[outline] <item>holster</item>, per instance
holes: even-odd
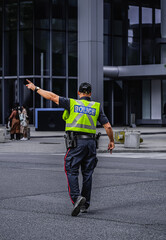
[[[96,147],[98,150],[99,146],[99,139],[101,135],[100,131],[99,133],[95,135]]]
[[[77,147],[77,139],[76,135],[72,132],[66,132],[66,135],[64,135],[66,148],[69,149],[69,148],[73,148]]]

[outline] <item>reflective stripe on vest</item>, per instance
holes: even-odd
[[[94,102],[90,102],[86,100],[80,100],[70,99],[72,107],[70,110],[70,114],[72,114],[66,120],[66,131],[70,130],[71,131],[79,131],[84,132],[95,133],[96,131],[97,120],[98,118],[100,107],[100,103]],[[78,122],[85,113],[90,123],[90,125],[86,124],[85,123],[85,119],[83,119],[84,122],[82,123],[78,123]],[[75,118],[73,118],[73,114],[77,114]],[[87,102],[88,104],[87,106],[86,104]],[[85,101],[85,104],[84,103],[83,101]],[[94,106],[95,104],[95,108]]]

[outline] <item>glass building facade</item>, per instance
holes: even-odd
[[[36,108],[44,108],[57,107],[52,102],[42,99],[39,95],[35,95],[27,90],[25,86],[27,78],[31,80],[37,85],[45,89],[45,90],[54,91],[58,94],[69,97],[76,97],[77,81],[77,0],[67,0],[63,1],[59,0],[6,0],[0,2],[0,17],[2,21],[0,21],[0,88],[0,98],[2,99],[0,107],[0,123],[4,122],[6,117],[10,114],[10,111],[14,103],[17,102],[21,105],[24,104],[30,108],[31,114],[31,122],[33,122],[33,110]]]
[[[56,108],[56,104],[41,98],[40,96],[26,89],[26,78],[30,79],[38,86],[47,90],[52,91],[62,96],[77,98],[78,72],[78,30],[78,0],[0,0],[0,97],[1,101],[0,108],[0,123],[5,123],[5,119],[9,116],[12,106],[16,102],[27,105],[30,110],[30,117],[31,123],[34,123],[34,108]],[[148,0],[144,1],[138,0],[103,0],[104,13],[103,26],[104,66],[127,66],[157,64],[161,64],[161,43],[157,40],[161,38],[161,11],[160,0]],[[153,123],[162,124],[166,114],[166,79],[145,78],[143,77],[137,79],[130,77],[124,79],[103,77],[104,93],[104,106],[105,112],[113,125],[128,125],[132,122],[130,118],[131,114],[135,114],[136,124]],[[153,97],[157,88],[160,92],[158,96],[161,100],[158,105],[161,111],[156,114],[153,108]]]

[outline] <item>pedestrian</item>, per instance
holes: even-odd
[[[64,165],[68,183],[68,188],[70,197],[73,204],[72,216],[77,216],[80,212],[85,213],[90,206],[90,202],[92,183],[92,175],[97,163],[96,150],[96,131],[97,121],[99,121],[104,127],[108,136],[110,141],[108,145],[108,149],[111,153],[114,147],[114,143],[112,127],[104,113],[100,103],[91,101],[91,85],[88,83],[82,83],[79,88],[78,94],[79,96],[79,100],[70,98],[61,97],[54,93],[49,91],[47,91],[35,86],[31,81],[27,80],[28,84],[26,85],[28,89],[35,91],[40,95],[45,98],[54,102],[65,109],[63,116],[63,118],[66,122],[66,136],[67,152],[64,159],[65,161]],[[79,170],[80,165],[83,178],[82,188],[81,195],[80,193],[78,180]]]
[[[20,115],[20,131],[22,135],[22,138],[19,140],[28,140],[27,136],[28,126],[28,117],[26,107],[24,104],[22,107],[22,111]]]
[[[10,116],[9,115],[9,119],[11,122],[11,127],[10,132],[11,136],[11,140],[14,140],[15,138],[15,134],[16,136],[16,140],[20,140],[20,123],[18,109],[16,105],[12,110],[12,112]]]

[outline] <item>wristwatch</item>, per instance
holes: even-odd
[[[40,91],[40,87],[36,86],[35,87],[35,91],[36,93],[39,89]]]

